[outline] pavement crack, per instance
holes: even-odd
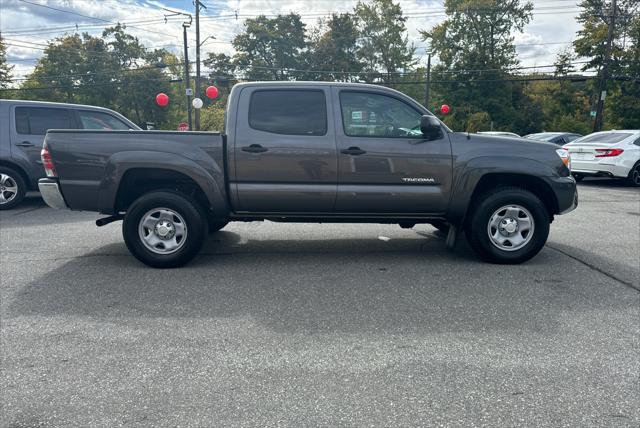
[[[618,277],[600,268],[595,265],[581,259],[580,258],[560,249],[548,244],[547,243],[547,247],[564,255],[590,268],[628,287],[640,292],[640,287],[635,285],[632,283]]]

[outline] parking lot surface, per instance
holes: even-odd
[[[530,262],[513,267],[481,263],[461,239],[454,253],[445,250],[444,237],[425,224],[406,231],[395,225],[234,223],[210,237],[201,255],[187,267],[171,270],[156,270],[143,266],[127,253],[117,222],[102,228],[94,227],[95,214],[53,211],[34,196],[21,208],[0,213],[2,426],[375,426],[432,425],[577,426],[637,426],[640,422],[640,192],[616,181],[588,180],[579,186],[580,205],[575,212],[555,218],[547,247]]]

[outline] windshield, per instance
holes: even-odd
[[[524,137],[526,138],[533,139],[541,141],[548,141],[561,134],[551,133],[538,133],[536,134],[531,134]]]
[[[584,143],[614,144],[618,143],[632,135],[631,133],[615,132],[605,132],[603,133],[596,133],[589,135],[583,137],[573,141],[570,145],[574,145]]]

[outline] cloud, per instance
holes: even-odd
[[[163,20],[170,13],[160,8],[167,8],[185,13],[193,13],[193,6],[190,0],[27,0],[47,7],[38,6],[17,0],[0,0],[0,29],[9,44],[8,57],[15,66],[14,77],[20,77],[30,72],[35,63],[33,59],[42,55],[42,45],[55,38],[79,30],[94,35],[100,35],[103,29],[112,22],[129,22],[128,31],[140,39],[147,47],[163,47],[178,54],[182,52],[182,31],[181,22],[184,17],[176,16]],[[235,35],[242,31],[244,19],[261,14],[272,14],[296,12],[303,16],[303,21],[308,27],[315,26],[319,18],[334,12],[349,12],[355,5],[357,0],[202,0],[207,9],[201,13],[201,40],[214,35],[201,46],[203,58],[209,52],[233,54],[231,41]],[[522,32],[514,35],[522,65],[527,66],[552,64],[556,53],[567,46],[566,41],[572,41],[579,26],[575,20],[577,8],[574,4],[553,2],[546,0],[534,0],[534,20]],[[417,48],[417,55],[424,57],[427,49],[419,34],[419,29],[427,29],[444,19],[442,1],[430,0],[399,0],[407,19],[408,38]],[[195,52],[195,29],[193,24],[188,31],[191,59]]]

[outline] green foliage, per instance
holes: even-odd
[[[201,110],[201,130],[208,131],[216,131],[220,132],[224,131],[225,109],[218,105],[212,105]]]
[[[524,134],[543,131],[589,132],[593,122],[589,114],[594,104],[595,78],[578,75],[573,64],[577,57],[588,59],[587,67],[602,67],[611,2],[603,0],[582,0],[579,21],[583,24],[572,50],[560,51],[555,62],[554,80],[547,74],[524,75],[515,72],[518,62],[512,35],[531,20],[532,1],[504,0],[445,0],[446,19],[434,27],[420,32],[434,54],[431,80],[430,110],[445,103],[452,107],[452,113],[443,120],[454,130],[504,130]],[[224,125],[224,106],[232,85],[241,80],[301,80],[368,81],[396,88],[421,103],[424,99],[426,69],[416,65],[415,48],[408,43],[405,18],[399,4],[391,0],[361,0],[351,13],[333,14],[308,30],[296,13],[268,18],[264,16],[246,20],[244,30],[232,40],[237,54],[209,53],[203,62],[210,74],[201,84],[215,84],[220,90],[220,98],[213,100],[203,97],[205,106],[201,112],[202,130],[221,130]],[[105,30],[101,37],[79,34],[66,35],[50,42],[34,70],[15,92],[10,67],[6,62],[6,48],[0,38],[0,95],[10,97],[91,104],[116,109],[138,123],[153,121],[158,129],[176,129],[178,123],[187,120],[187,103],[183,82],[175,81],[183,78],[183,59],[163,49],[148,50],[120,24]],[[640,128],[640,14],[632,13],[639,0],[619,0],[607,98],[605,102],[605,128]],[[163,108],[156,106],[155,97],[161,91],[170,96],[170,106]]]
[[[6,54],[6,47],[3,39],[0,34],[0,89],[3,89],[9,87],[11,80],[11,73],[13,69],[13,66],[7,63]]]
[[[640,77],[640,15],[637,11],[638,5],[638,0],[617,0],[616,23],[614,29],[612,43],[611,60],[609,64],[609,76],[605,104],[604,129],[640,128],[640,85],[638,81]],[[594,69],[600,70],[604,62],[609,27],[611,16],[611,1],[597,0],[583,0],[580,4],[582,11],[577,20],[583,25],[574,43],[575,52],[580,56],[588,59],[583,70]],[[597,88],[594,84],[591,89],[594,94],[593,102],[595,106],[595,94]]]
[[[245,24],[245,31],[234,38],[233,45],[237,52],[234,61],[236,66],[243,71],[247,78],[257,80],[263,79],[280,80],[289,80],[295,77],[291,75],[289,69],[299,69],[302,65],[302,53],[307,45],[305,37],[305,25],[298,14],[293,13],[286,15],[279,15],[274,18],[268,18],[262,15],[254,19],[246,19]]]
[[[438,86],[440,92],[447,94],[448,102],[455,106],[465,106],[462,110],[458,109],[450,120],[455,129],[465,129],[472,124],[469,122],[473,117],[477,125],[477,118],[474,114],[480,112],[489,112],[498,129],[512,130],[518,119],[518,107],[513,102],[514,98],[523,99],[515,92],[519,87],[508,80],[510,68],[517,64],[517,58],[513,41],[512,32],[521,30],[531,19],[532,3],[515,0],[500,1],[496,0],[445,0],[445,6],[447,17],[443,22],[429,30],[421,31],[423,39],[429,43],[433,52],[441,62],[434,69],[435,78],[446,82]]]
[[[360,28],[360,38],[357,54],[363,65],[363,70],[369,74],[363,75],[364,81],[374,81],[379,78],[386,82],[393,81],[393,74],[399,71],[407,71],[415,65],[415,48],[409,45],[405,26],[406,19],[403,15],[400,5],[395,3],[391,0],[373,0],[365,2],[360,1],[355,8],[355,12]]]
[[[313,30],[308,45],[308,49],[305,55],[305,66],[310,72],[305,74],[303,78],[311,80],[351,81],[357,79],[357,75],[363,68],[363,64],[357,56],[357,42],[360,35],[357,26],[354,15],[347,13],[343,14],[332,14],[330,18],[320,21],[319,26]]]

